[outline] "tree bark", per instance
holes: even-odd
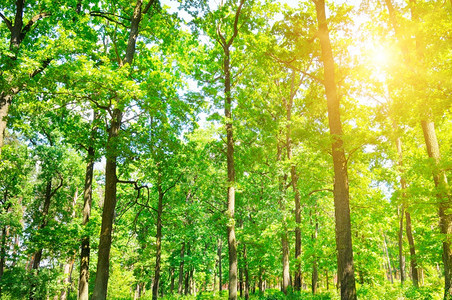
[[[452,299],[452,254],[450,237],[452,233],[452,215],[450,211],[452,207],[451,202],[451,197],[446,174],[439,166],[441,155],[433,121],[427,120],[422,120],[421,123],[428,154],[428,155],[433,161],[434,164],[432,173],[436,189],[436,195],[439,207],[439,218],[440,232],[444,235],[443,246],[443,253],[442,255],[444,267],[445,282],[444,299]]]
[[[80,268],[79,279],[78,296],[79,300],[89,300],[89,271],[90,249],[90,238],[91,237],[87,236],[82,237],[80,257]],[[84,191],[83,195],[84,201],[83,209],[82,213],[83,215],[82,226],[86,226],[89,221],[91,211],[92,199],[92,185],[94,169],[94,158],[95,152],[93,146],[88,147],[88,160],[86,168]],[[92,138],[93,138],[94,131],[93,129]]]
[[[336,227],[336,243],[338,252],[337,256],[338,260],[338,273],[340,282],[341,296],[342,300],[356,300],[356,293],[353,258],[349,198],[349,192],[347,168],[347,163],[343,146],[342,134],[343,135],[340,117],[340,106],[334,74],[335,66],[329,35],[325,11],[325,0],[314,0],[316,8],[319,32],[318,32],[321,48],[321,58],[323,62],[324,70],[324,82],[327,101],[330,132],[332,139],[332,153],[334,169],[334,196]]]
[[[122,111],[116,108],[112,112],[112,119],[108,133],[105,178],[105,192],[102,219],[101,231],[99,243],[97,270],[92,298],[92,300],[106,300],[109,274],[109,262],[114,216],[117,198],[116,199],[117,181],[116,169],[117,161],[117,148],[122,117]]]

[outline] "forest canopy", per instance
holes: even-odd
[[[0,9],[0,299],[231,299],[452,299],[452,130],[452,1],[421,0],[291,1],[253,0],[192,1],[126,0],[111,1],[69,0],[3,0]]]

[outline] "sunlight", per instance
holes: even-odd
[[[375,45],[371,51],[370,50],[371,61],[374,66],[379,68],[382,69],[386,69],[390,64],[392,60],[392,56],[389,47],[379,44],[380,45]]]

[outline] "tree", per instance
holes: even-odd
[[[353,255],[351,230],[348,178],[347,171],[347,163],[343,147],[342,128],[340,117],[340,104],[336,88],[334,60],[328,31],[324,0],[315,0],[319,31],[318,35],[322,52],[322,60],[324,68],[324,82],[326,95],[328,106],[328,115],[331,138],[332,138],[332,153],[334,169],[334,194],[335,208],[336,230],[336,244],[338,252],[337,256],[338,260],[338,276],[340,283],[341,295],[341,299],[356,299],[356,293],[353,260]]]

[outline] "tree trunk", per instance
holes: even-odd
[[[394,283],[393,279],[391,263],[387,246],[386,237],[384,233],[383,235],[383,244],[384,250],[386,257],[388,269],[388,276],[391,283],[392,284]]]
[[[117,179],[116,171],[117,159],[117,144],[122,118],[122,112],[116,108],[113,111],[110,127],[108,132],[107,149],[106,161],[105,182],[105,192],[102,217],[101,233],[99,243],[97,270],[92,298],[92,300],[102,300],[106,299],[109,274],[109,261],[111,245],[114,216],[117,198],[116,199]]]
[[[296,165],[291,162],[291,184],[294,192],[295,212],[294,210],[296,223],[295,232],[295,258],[297,261],[296,265],[295,280],[295,290],[299,291],[301,287],[301,265],[298,261],[301,254],[301,211],[300,196],[298,188],[298,175],[296,171]],[[291,139],[292,131],[292,124],[291,117],[293,104],[293,100],[298,90],[299,84],[295,85],[295,78],[296,72],[292,70],[292,79],[290,93],[288,101],[284,100],[285,107],[286,111],[286,119],[287,123],[286,128],[286,142],[287,158],[290,162],[293,156],[292,153],[292,137]],[[284,284],[284,278],[283,281]]]
[[[289,284],[290,278],[289,255],[289,246],[287,228],[287,224],[285,215],[286,207],[284,201],[284,195],[286,191],[285,187],[286,183],[287,175],[282,175],[280,178],[279,190],[280,194],[278,201],[279,201],[280,210],[283,215],[282,222],[281,242],[282,258],[282,282],[281,289],[284,294],[287,294],[287,289]],[[279,163],[282,159],[282,147],[278,141],[277,147],[277,160]],[[284,104],[286,101],[284,98],[283,100]],[[287,139],[287,132],[286,137]],[[277,137],[278,140],[280,139]]]
[[[119,137],[120,127],[122,119],[122,111],[118,108],[112,108],[111,115],[111,122],[108,134],[106,160],[105,185],[105,192],[100,239],[99,244],[97,270],[92,300],[106,300],[109,274],[109,260],[111,244],[111,238],[116,201],[117,177],[116,173],[117,155],[118,157],[117,149]],[[142,15],[142,0],[137,0],[131,20],[131,24],[126,52],[123,62],[124,65],[131,65],[133,60],[136,49],[136,41],[139,30],[139,25]]]
[[[328,271],[326,268],[325,272],[326,282],[326,288],[328,292],[329,289],[329,282]]]
[[[419,280],[417,262],[416,253],[413,235],[412,233],[411,216],[407,209],[406,211],[405,209],[406,223],[406,229],[407,237],[409,244],[410,253],[411,275],[413,283],[413,284],[417,289],[419,286]]]
[[[221,296],[222,288],[222,241],[220,238],[218,241],[218,246],[217,251],[219,267],[219,290]]]
[[[189,287],[190,288],[189,284],[190,276],[190,272],[188,269],[185,273],[184,291],[184,294],[187,295],[188,295],[190,291]]]
[[[399,257],[399,261],[400,277],[402,286],[405,280],[405,271],[404,273],[405,266],[403,252],[403,230],[404,210],[404,204],[402,203],[400,211],[399,229],[398,236],[398,243]]]
[[[403,166],[403,159],[402,142],[400,137],[397,137],[396,141],[396,145],[399,158],[398,161],[398,165],[400,169],[401,176],[400,179],[400,183],[402,194],[402,204],[400,221],[399,242],[399,260],[401,271],[401,283],[403,284],[405,277],[404,270],[403,251],[403,216],[405,213],[406,219],[406,231],[407,237],[409,244],[410,253],[411,275],[412,280],[415,287],[419,287],[418,273],[416,253],[415,249],[414,238],[412,233],[412,229],[411,216],[408,210],[408,205],[405,192],[407,187]],[[394,127],[397,131],[397,124],[394,124]]]
[[[226,142],[227,146],[226,157],[227,155],[227,177],[228,181],[227,200],[228,205],[226,214],[228,219],[227,225],[228,241],[229,263],[229,300],[237,300],[237,246],[235,232],[235,220],[234,216],[235,208],[235,176],[234,153],[233,124],[232,111],[232,107],[230,54],[230,48],[238,33],[238,20],[245,0],[241,0],[236,11],[233,29],[233,34],[227,42],[220,30],[217,31],[219,42],[223,49],[223,65],[224,87],[224,113],[226,121],[225,127],[227,138]]]
[[[62,300],[66,300],[68,296],[70,290],[72,279],[73,266],[75,262],[75,253],[73,256],[69,258],[67,262],[64,266],[63,271],[64,276],[63,283],[63,290],[61,291],[60,298]],[[76,212],[75,208],[78,197],[78,188],[76,188],[72,203],[72,208],[71,219],[75,219],[76,213]]]
[[[237,247],[235,233],[235,220],[234,216],[235,208],[235,177],[234,154],[233,126],[232,121],[232,107],[231,84],[230,67],[229,63],[230,57],[229,48],[226,48],[224,52],[224,66],[225,86],[224,90],[225,96],[225,107],[224,111],[226,119],[227,147],[227,160],[228,186],[227,198],[228,206],[227,212],[228,220],[227,224],[228,240],[229,264],[229,300],[237,300]]]
[[[5,132],[7,125],[7,119],[9,108],[11,104],[13,98],[11,94],[7,94],[3,92],[1,93],[0,94],[0,153],[1,155],[1,150],[3,146],[3,144]]]
[[[43,209],[41,214],[42,220],[41,224],[38,229],[38,230],[42,229],[46,227],[48,223],[48,218],[49,210],[51,202],[51,199],[56,192],[63,184],[62,179],[59,186],[52,191],[52,179],[50,178],[47,182],[46,186],[45,199]],[[37,271],[41,262],[43,249],[41,247],[33,254],[32,259],[32,270]],[[30,299],[31,300],[35,299],[35,294],[34,296],[36,286],[34,284],[31,286]]]
[[[79,300],[89,300],[89,271],[90,249],[90,239],[89,235],[82,237],[80,257],[80,270],[79,279],[78,296]],[[86,226],[89,221],[91,211],[92,197],[92,186],[94,167],[94,155],[95,155],[93,146],[88,147],[88,160],[86,168],[84,191],[83,198],[84,198],[82,226]],[[92,136],[93,139],[93,133]]]
[[[430,158],[432,158],[434,163],[433,168],[433,177],[436,189],[436,195],[439,205],[439,216],[440,222],[439,222],[441,234],[444,234],[443,249],[443,253],[442,257],[444,266],[445,282],[444,299],[452,299],[452,254],[450,237],[452,233],[452,225],[451,202],[452,198],[450,194],[447,178],[444,170],[440,169],[439,165],[441,158],[439,146],[436,135],[434,124],[431,120],[423,120],[421,123],[428,154]]]
[[[283,266],[283,275],[282,290],[284,294],[287,294],[287,289],[289,285],[290,276],[289,261],[289,244],[288,239],[287,232],[288,231],[284,232],[282,238]]]
[[[249,274],[247,256],[246,246],[247,245],[243,244],[243,250],[244,266],[245,284],[245,300],[248,300],[249,298],[249,291],[250,287]]]
[[[4,269],[6,261],[6,253],[7,233],[7,229],[5,225],[3,226],[2,227],[2,235],[0,253],[0,282],[2,282],[2,278],[4,273]],[[0,300],[2,296],[2,288],[0,284]]]
[[[336,242],[338,253],[338,273],[340,282],[341,296],[342,300],[356,299],[356,294],[351,233],[351,229],[347,164],[342,137],[343,133],[340,117],[340,105],[336,85],[334,72],[335,68],[333,55],[331,47],[325,11],[325,0],[314,0],[316,8],[319,31],[318,32],[321,48],[321,58],[323,62],[324,70],[324,82],[328,107],[328,115],[330,132],[332,139],[332,153],[334,169],[334,196],[336,227]]]
[[[70,285],[72,280],[72,276],[73,266],[75,262],[75,256],[73,256],[64,267],[64,276],[63,285],[64,287],[60,295],[60,300],[66,300],[68,297],[70,289]]]
[[[318,260],[316,255],[314,252],[313,263],[312,279],[311,281],[312,293],[315,294],[317,293],[318,277],[318,264],[317,260]],[[319,228],[317,216],[317,211],[316,207],[314,207],[315,211],[314,215],[315,221],[315,229],[313,234],[312,235],[312,241],[315,246],[315,244],[318,234]]]
[[[239,279],[240,277],[239,284],[240,298],[244,297],[243,296],[243,292],[244,278],[243,274],[244,270],[244,269],[245,268],[241,267],[239,273]]]
[[[174,271],[175,273],[174,267],[171,267],[169,271],[170,273],[170,294],[172,295],[174,291],[175,280]]]
[[[52,180],[50,179],[49,178],[46,186],[45,199],[43,209],[41,214],[42,218],[42,220],[41,224],[37,230],[42,229],[47,226],[48,221],[47,217],[48,215],[51,202],[51,197],[53,196],[52,189]],[[42,256],[42,252],[43,250],[41,247],[34,255],[32,269],[36,271],[39,267]]]
[[[163,201],[164,193],[162,189],[161,182],[161,178],[159,174],[159,180],[157,188],[158,190],[158,199],[157,220],[156,243],[156,257],[155,272],[153,285],[152,300],[156,300],[158,298],[158,294],[160,277],[161,250],[162,230],[162,223]]]
[[[183,287],[184,269],[184,258],[185,246],[185,242],[182,242],[181,250],[180,255],[179,273],[178,288],[178,292],[181,296],[183,293]]]

